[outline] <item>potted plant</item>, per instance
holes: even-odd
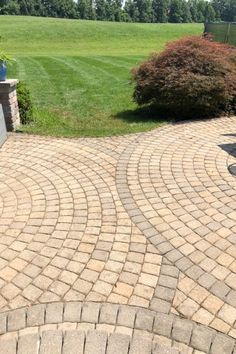
[[[0,53],[0,81],[6,81],[7,75],[7,63],[11,61],[11,58],[5,54],[4,53]]]

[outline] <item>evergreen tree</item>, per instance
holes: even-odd
[[[224,1],[223,2],[223,10],[221,14],[221,16],[222,20],[230,22],[236,20],[236,0],[226,0]]]
[[[188,4],[189,4],[189,8],[191,13],[192,21],[195,22],[199,22],[199,16],[197,4],[197,0],[190,0]]]
[[[174,23],[182,23],[183,21],[183,5],[181,0],[171,0],[170,9],[169,18],[169,22]]]
[[[118,22],[122,21],[121,20],[122,14],[122,0],[113,0],[112,3],[113,12],[114,16],[114,20]]]
[[[6,0],[0,0],[0,8],[1,8],[7,5],[8,1]]]
[[[128,0],[125,2],[124,11],[125,11],[132,22],[138,22],[139,20],[139,11],[136,3],[132,0]]]
[[[203,22],[205,21],[206,5],[206,4],[205,0],[198,0],[197,3],[198,18],[198,22],[202,23]]]
[[[52,17],[69,18],[76,18],[78,17],[78,13],[77,11],[75,2],[72,0],[44,0],[44,6],[47,12],[47,15]]]
[[[105,10],[106,14],[105,16],[107,21],[115,21],[115,17],[113,4],[113,0],[106,0]]]
[[[169,7],[170,5],[169,0],[153,0],[152,4],[153,12],[153,22],[158,22],[163,23],[168,22],[169,12]]]
[[[96,0],[96,6],[95,4],[96,10],[96,18],[101,21],[103,21],[107,19],[106,14],[106,9],[107,5],[105,0]]]
[[[138,10],[139,15],[138,20],[139,18],[139,22],[143,22],[145,23],[152,22],[153,16],[152,1],[150,0],[134,0],[134,4],[135,4]]]
[[[93,1],[91,0],[78,0],[77,9],[78,7],[79,17],[82,19],[94,20],[96,17],[95,9],[94,8]]]
[[[216,14],[216,20],[220,21],[221,19],[221,4],[219,3],[222,3],[218,0],[212,0],[211,3],[213,7]]]
[[[1,1],[0,2],[0,15],[20,15],[20,9],[19,5],[16,1],[12,0],[8,1],[3,0]]]
[[[213,7],[210,3],[207,3],[205,9],[205,21],[208,22],[212,22],[216,20],[216,15],[215,11]]]
[[[191,23],[192,21],[192,17],[189,5],[185,0],[183,0],[182,3],[182,15],[183,21],[181,22],[186,23]]]

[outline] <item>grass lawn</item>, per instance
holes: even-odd
[[[162,123],[157,119],[150,118],[136,110],[137,106],[132,101],[132,84],[130,84],[130,69],[142,61],[150,52],[162,50],[166,42],[187,35],[201,34],[204,25],[198,24],[133,24],[41,18],[4,16],[0,16],[0,25],[1,47],[15,58],[16,62],[10,67],[9,77],[15,77],[27,82],[30,88],[35,107],[35,119],[33,124],[21,128],[25,132],[63,136],[101,136],[122,134],[149,130]]]

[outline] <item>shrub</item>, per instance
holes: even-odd
[[[21,82],[21,80],[17,85],[17,95],[19,110],[20,115],[22,124],[26,124],[30,123],[33,119],[33,107],[31,99],[30,92],[25,82]]]
[[[135,86],[134,99],[139,105],[148,104],[155,105],[159,112],[164,113],[176,118],[187,118],[217,116],[223,112],[236,111],[236,48],[223,44],[211,41],[210,38],[192,37],[188,37],[177,41],[169,43],[164,51],[160,54],[154,54],[137,68],[133,70],[133,75]]]

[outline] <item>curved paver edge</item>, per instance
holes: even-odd
[[[61,323],[66,322],[79,323],[102,324],[127,327],[133,330],[141,330],[166,337],[172,340],[188,345],[197,350],[213,354],[218,353],[231,354],[236,352],[236,340],[229,336],[218,332],[205,326],[189,320],[170,314],[169,315],[146,309],[142,309],[128,305],[121,305],[104,303],[88,302],[56,302],[47,304],[39,304],[10,311],[0,314],[0,334],[3,335],[7,333],[14,332],[30,327]]]

